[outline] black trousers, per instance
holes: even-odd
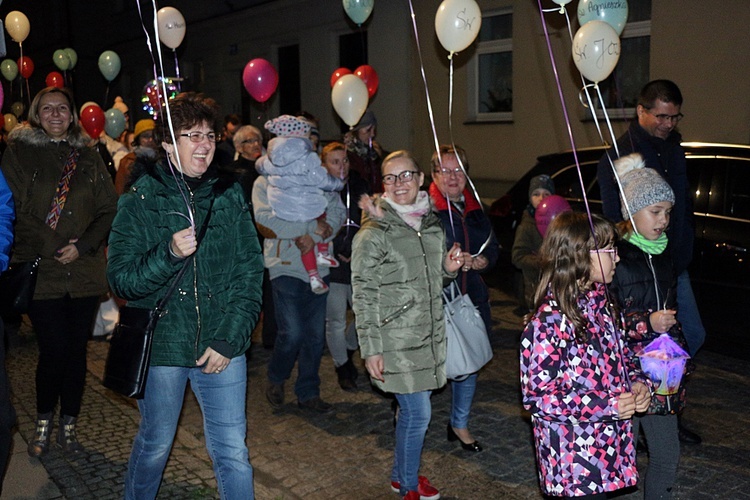
[[[79,298],[72,298],[68,295],[59,299],[33,300],[28,314],[36,335],[39,352],[39,359],[36,372],[37,412],[42,414],[54,411],[59,400],[60,414],[77,417],[79,413],[85,383],[87,344],[99,302],[99,296]]]
[[[12,436],[12,429],[15,425],[16,419],[16,414],[10,399],[10,387],[5,366],[5,342],[4,327],[2,319],[0,317],[0,493],[1,491],[5,472],[9,458],[11,448]]]

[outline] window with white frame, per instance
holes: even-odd
[[[620,37],[621,47],[620,58],[617,65],[611,75],[599,84],[605,106],[610,117],[629,119],[635,115],[635,109],[640,91],[645,84],[649,82],[651,15],[651,8],[652,0],[628,0],[628,21]],[[603,117],[601,109],[597,108],[597,115]]]
[[[476,52],[468,67],[468,120],[473,121],[508,121],[512,119],[513,97],[512,74],[512,12],[509,8],[483,14],[482,23],[477,40]]]

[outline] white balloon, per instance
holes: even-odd
[[[19,11],[10,11],[5,18],[5,26],[8,33],[14,41],[20,44],[26,39],[30,31],[30,24],[26,15]]]
[[[337,113],[346,124],[352,127],[357,124],[367,108],[369,98],[366,83],[354,74],[349,74],[343,76],[336,81],[332,90],[331,97],[333,106]]]
[[[184,38],[186,30],[186,23],[184,18],[180,11],[173,7],[163,7],[157,13],[157,18],[159,26],[159,37],[162,43],[172,49],[176,49],[182,42]]]
[[[562,7],[566,5],[572,1],[570,0],[551,0],[555,3],[561,6]]]
[[[579,29],[575,35],[572,45],[573,61],[583,76],[590,81],[597,83],[607,78],[616,66],[620,55],[620,40],[614,28],[604,21],[593,20],[588,22]]]
[[[443,0],[439,7],[435,17],[435,28],[437,36],[442,46],[451,53],[460,51],[468,47],[476,38],[480,31],[482,20],[481,11],[475,0]]]

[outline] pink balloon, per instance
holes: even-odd
[[[260,58],[256,58],[247,63],[243,71],[243,83],[246,89],[253,98],[259,102],[265,102],[272,96],[276,89],[278,84],[278,74],[274,67],[267,60]]]
[[[551,195],[544,199],[537,207],[535,213],[535,220],[537,228],[543,237],[546,235],[547,228],[554,218],[561,213],[569,211],[572,211],[572,209],[567,201],[562,196],[556,195]]]

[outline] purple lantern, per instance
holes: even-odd
[[[643,371],[647,374],[654,384],[655,388],[654,393],[665,396],[677,393],[683,374],[686,362],[690,358],[689,354],[676,343],[668,334],[664,333],[650,343],[642,351],[638,353]]]

